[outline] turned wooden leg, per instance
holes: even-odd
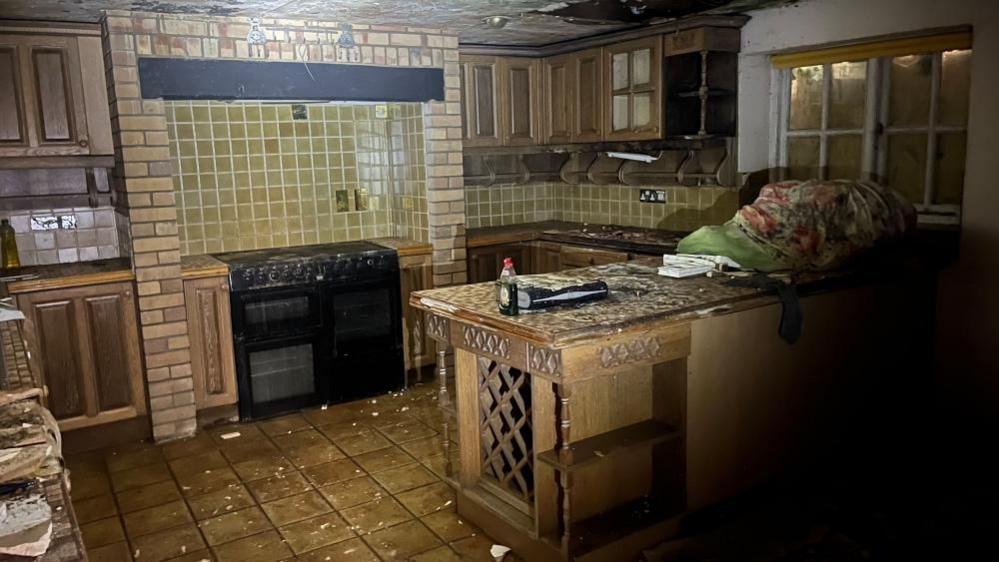
[[[442,445],[444,457],[444,469],[446,477],[451,477],[453,470],[452,463],[450,457],[449,421],[447,414],[445,414],[445,418],[443,424],[443,438]]]
[[[567,465],[571,463],[572,453],[570,446],[571,417],[570,406],[571,390],[566,384],[556,385],[559,403],[559,440],[560,444],[559,453],[560,460]],[[560,486],[562,490],[561,515],[562,530],[561,545],[563,554],[566,559],[571,559],[571,501],[572,477],[571,472],[563,469],[560,473]]]
[[[447,388],[446,347],[444,343],[438,342],[437,361],[438,378],[439,386],[438,395],[440,407],[446,407],[450,404],[450,400]]]

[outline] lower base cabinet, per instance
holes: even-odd
[[[502,269],[504,258],[513,258],[517,274],[533,274],[550,273],[570,269],[627,261],[631,257],[627,252],[563,244],[544,241],[525,242],[475,247],[468,250],[468,283],[476,283],[497,280]]]
[[[238,400],[232,330],[228,280],[226,276],[184,279],[184,287],[196,408],[202,409],[235,404]]]
[[[123,282],[23,293],[16,296],[18,307],[26,315],[25,335],[31,355],[31,367],[46,388],[45,405],[59,422],[60,431],[65,431],[129,419],[146,413],[145,387],[143,378],[134,290],[132,282]]]
[[[436,362],[435,347],[432,341],[426,337],[423,323],[424,313],[412,308],[409,303],[410,293],[417,291],[433,288],[432,258],[430,254],[400,256],[401,299],[403,322],[403,338],[405,365],[406,370],[417,369]]]

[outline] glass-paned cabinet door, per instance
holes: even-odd
[[[627,90],[630,84],[629,71],[629,60],[628,53],[615,53],[611,59],[611,64],[612,88],[614,92]]]
[[[609,131],[612,138],[634,140],[659,137],[660,131],[660,103],[661,46],[659,37],[653,37],[608,47],[609,55],[606,59],[609,63],[610,85],[607,101],[609,105],[608,111]]]
[[[651,79],[652,54],[650,49],[646,48],[636,50],[631,53],[631,77],[630,86],[633,88],[646,88],[650,85]]]

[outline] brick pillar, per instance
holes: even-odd
[[[129,217],[132,246],[132,263],[136,278],[143,355],[154,438],[159,442],[193,434],[197,427],[183,285],[181,276],[179,242],[164,106],[162,100],[141,100],[132,19],[123,13],[108,12],[102,22],[116,164],[113,176],[116,191],[124,200],[119,202]]]
[[[435,287],[465,283],[467,279],[465,226],[465,207],[462,158],[462,151],[460,71],[458,61],[458,38],[454,36],[443,36],[445,88],[445,101],[425,104],[425,134],[429,239],[433,247],[433,278]]]

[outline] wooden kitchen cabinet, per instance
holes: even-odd
[[[511,57],[500,57],[501,81],[500,107],[501,111],[501,137],[503,146],[522,146],[541,143],[540,108],[542,89],[540,75],[540,63],[538,59]]]
[[[111,155],[113,148],[101,41],[98,30],[82,35],[63,34],[0,34],[0,158],[11,157]],[[0,23],[0,33],[5,26]]]
[[[618,251],[563,245],[560,250],[560,263],[561,269],[569,269],[602,265],[627,261],[629,257],[627,253]]]
[[[561,259],[561,245],[556,243],[540,241],[535,243],[533,250],[533,258],[534,262],[533,269],[533,273],[549,273],[559,271],[563,269]]]
[[[613,141],[651,140],[663,137],[662,109],[662,36],[652,36],[603,47],[603,54],[605,78],[603,102],[604,106],[604,140]]]
[[[146,405],[133,286],[132,282],[121,282],[17,294],[17,305],[26,316],[25,333],[31,355],[31,365],[46,388],[46,406],[59,422],[60,430],[65,431],[133,418],[146,413]]]
[[[470,248],[467,255],[469,284],[497,280],[503,266],[503,260],[508,257],[513,259],[515,271],[519,274],[528,274],[533,273],[532,266],[532,247],[526,243],[511,243]]]
[[[543,143],[548,144],[563,144],[571,142],[573,122],[573,91],[575,83],[574,71],[574,54],[568,54],[545,58],[542,64],[543,80]]]
[[[405,364],[407,370],[420,368],[435,363],[435,351],[432,341],[425,336],[425,330],[423,324],[423,314],[410,306],[409,299],[412,292],[433,288],[432,254],[421,255],[400,256],[400,277],[401,281],[403,328],[403,337]]]
[[[593,48],[572,54],[572,73],[573,85],[571,89],[573,104],[571,135],[571,141],[576,143],[604,141],[603,105],[604,89],[604,77],[602,48]]]
[[[238,400],[230,306],[228,278],[224,276],[184,279],[184,287],[196,408],[201,409],[235,404]]]
[[[463,146],[468,147],[484,147],[499,146],[502,141],[500,129],[500,106],[499,102],[500,92],[499,80],[500,76],[499,57],[491,56],[462,56],[460,62],[463,111]]]

